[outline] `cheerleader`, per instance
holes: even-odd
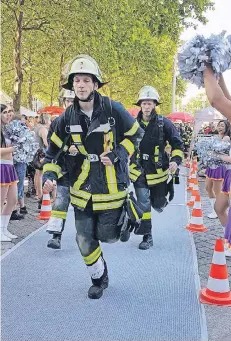
[[[206,191],[208,195],[212,210],[212,212],[208,214],[208,218],[213,219],[217,218],[217,214],[214,208],[215,203],[216,199],[220,193],[221,191],[222,184],[225,176],[226,169],[225,164],[221,166],[216,168],[207,168],[205,173],[206,177]],[[217,126],[218,134],[219,138],[224,141],[230,141],[230,123],[226,120],[220,120]]]
[[[17,185],[18,179],[16,171],[13,165],[13,159],[12,154],[14,150],[14,146],[10,146],[11,142],[4,136],[4,132],[2,128],[9,123],[10,119],[8,115],[8,109],[6,105],[0,104],[1,112],[1,143],[0,154],[1,158],[0,165],[0,175],[1,197],[1,242],[9,242],[18,237],[12,234],[8,231],[8,226],[11,215],[13,210],[17,203]]]

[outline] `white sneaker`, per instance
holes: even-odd
[[[229,246],[229,248],[225,250],[225,256],[227,257],[231,257],[231,249]]]
[[[1,233],[1,242],[11,242],[11,239],[5,235],[6,234]]]
[[[212,212],[206,216],[210,219],[216,219],[217,217],[217,215],[215,211]]]
[[[19,237],[17,236],[12,234],[6,229],[4,229],[4,235],[8,237],[8,238],[15,239]]]

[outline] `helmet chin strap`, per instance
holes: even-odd
[[[81,99],[77,96],[76,96],[78,100],[78,101],[85,102],[91,102],[94,97],[95,91],[94,89],[88,96],[86,99]]]

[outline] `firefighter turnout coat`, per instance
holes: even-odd
[[[112,101],[107,97],[103,97],[97,92],[95,92],[93,113],[91,121],[81,110],[77,99],[65,112],[59,119],[55,131],[52,135],[49,147],[46,153],[45,160],[43,182],[47,179],[54,180],[58,180],[63,168],[68,172],[70,187],[70,195],[71,203],[80,210],[84,210],[89,202],[94,212],[116,209],[122,207],[127,195],[127,187],[129,183],[128,164],[128,158],[132,156],[135,151],[138,147],[143,135],[143,130],[119,102]],[[100,161],[100,155],[104,152],[108,152],[108,156],[114,165],[106,166]],[[68,148],[74,144],[79,151],[75,156],[68,154]],[[63,152],[56,161],[56,156],[63,148]]]
[[[142,112],[140,111],[138,115],[137,120],[140,125],[145,131],[145,133],[139,147],[139,155],[135,154],[132,157],[129,169],[130,171],[130,179],[135,183],[142,173],[145,176],[148,187],[152,187],[168,180],[169,172],[168,174],[169,162],[174,161],[179,165],[183,158],[183,143],[176,129],[170,120],[153,112],[151,119],[148,123],[142,121]],[[171,158],[169,160],[169,157],[165,150],[168,141],[172,148]]]

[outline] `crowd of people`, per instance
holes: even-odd
[[[9,220],[14,212],[18,201],[21,215],[28,213],[24,203],[23,185],[27,168],[29,183],[27,196],[34,194],[40,206],[43,190],[50,192],[53,202],[51,217],[47,225],[47,230],[52,236],[47,245],[49,248],[60,249],[62,234],[64,230],[69,204],[73,205],[76,231],[76,241],[91,278],[92,284],[88,291],[88,298],[99,299],[109,284],[107,264],[99,242],[112,243],[118,241],[128,241],[131,231],[143,237],[138,249],[146,250],[153,246],[151,208],[161,213],[174,196],[174,185],[178,180],[178,168],[188,151],[193,128],[187,124],[174,123],[156,112],[156,108],[160,103],[160,97],[157,90],[149,85],[141,88],[136,104],[140,109],[136,120],[129,114],[122,104],[102,95],[98,91],[104,84],[99,66],[94,59],[86,55],[79,55],[72,62],[67,82],[63,86],[69,95],[64,96],[65,113],[51,121],[50,115],[45,114],[34,120],[22,119],[22,124],[26,124],[33,132],[39,147],[31,166],[14,164],[13,157],[14,149],[4,134],[4,128],[14,117],[10,108],[2,105],[1,110],[2,129],[1,134],[1,179],[2,241],[8,241],[14,238],[7,229]],[[213,207],[216,199],[215,210],[222,223],[226,227],[227,251],[231,242],[230,223],[227,218],[227,209],[229,204],[230,176],[230,169],[222,166],[222,170],[208,170],[207,174],[206,187]],[[228,140],[230,129],[228,121],[221,121],[217,127],[219,138]],[[209,99],[218,100],[208,80],[214,75],[205,72],[205,83]],[[223,105],[222,112],[229,117],[231,102],[230,98]],[[231,156],[217,155],[226,162],[231,162]],[[131,181],[134,187],[136,198],[128,190]],[[220,96],[228,97],[222,85]],[[221,176],[224,180],[222,198],[219,200],[222,185]],[[209,218],[216,218],[213,211]],[[214,181],[214,172],[218,178]]]

